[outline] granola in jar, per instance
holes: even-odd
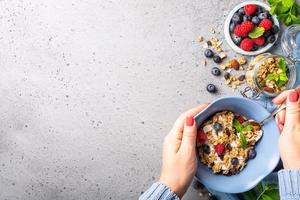
[[[282,91],[287,90],[293,88],[296,81],[296,73],[295,63],[290,58],[277,55],[273,55],[269,53],[265,53],[257,56],[250,62],[247,68],[246,75],[246,82],[248,86],[240,93],[245,97],[253,99],[258,97],[261,95],[265,96],[274,97],[281,93]]]
[[[263,132],[261,126],[257,122],[253,121],[229,111],[223,111],[215,114],[201,125],[198,131],[197,144],[200,162],[212,169],[213,173],[227,175],[227,176],[239,173],[246,165],[248,160],[256,157],[255,145],[262,136]]]

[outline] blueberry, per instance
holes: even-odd
[[[240,8],[238,11],[238,14],[241,16],[245,15],[245,13],[244,8]]]
[[[252,21],[253,24],[258,25],[260,22],[259,18],[257,16],[253,16]]]
[[[213,93],[217,92],[217,90],[216,86],[212,84],[208,84],[207,87],[207,91],[211,93]]]
[[[233,165],[237,165],[239,162],[237,158],[232,158],[231,161],[232,166]]]
[[[205,57],[210,58],[214,56],[214,54],[212,50],[208,49],[207,48],[204,52]]]
[[[268,38],[271,34],[272,36],[272,31],[270,30],[268,30],[264,32],[264,37]]]
[[[274,43],[276,39],[274,35],[270,35],[267,39],[267,43]]]
[[[249,152],[249,159],[254,159],[255,158],[257,153],[256,153],[255,149],[251,149]]]
[[[207,154],[211,153],[210,152],[210,148],[209,145],[205,144],[203,147],[203,151]]]
[[[241,23],[242,20],[240,15],[236,13],[237,14],[234,14],[232,18],[232,22],[235,24]]]
[[[221,56],[215,55],[213,58],[214,62],[217,63],[221,63],[222,61],[223,60],[219,57]]]
[[[236,24],[232,23],[229,25],[229,29],[232,34],[234,31],[235,25]]]
[[[266,12],[262,12],[264,13],[260,13],[258,16],[259,19],[261,20],[267,18],[268,18],[268,13]]]
[[[217,67],[213,67],[211,71],[211,72],[214,76],[218,76],[221,75],[221,72],[219,68]]]
[[[244,15],[243,17],[243,21],[251,21],[252,19],[252,17],[248,15]]]
[[[226,149],[231,150],[232,150],[232,145],[231,147],[230,143],[227,143],[225,146]]]
[[[279,27],[277,25],[273,25],[271,30],[272,32],[272,34],[277,34],[279,31]]]
[[[216,122],[216,123],[213,124],[213,129],[217,130],[215,131],[220,131],[222,129],[222,125],[221,124]]]
[[[244,39],[235,35],[233,35],[232,38],[233,42],[238,46],[239,46],[241,42],[241,41]]]
[[[258,15],[263,12],[263,9],[261,7],[257,7],[257,11],[256,11],[255,15]]]
[[[254,44],[253,43],[252,51],[257,51],[258,49],[258,45]]]

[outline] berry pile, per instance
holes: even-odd
[[[270,43],[274,43],[276,39],[276,35],[279,31],[279,27],[273,24],[273,19],[269,12],[263,8],[257,5],[249,4],[239,9],[233,16],[229,28],[233,42],[242,49],[246,51],[255,51],[264,46]]]

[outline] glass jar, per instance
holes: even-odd
[[[260,96],[271,97],[275,97],[283,91],[288,90],[294,87],[297,77],[297,70],[295,64],[296,62],[300,62],[300,25],[292,25],[285,30],[281,38],[281,45],[284,56],[267,53],[261,54],[255,57],[250,63],[247,69],[246,74],[246,82],[248,86],[241,92],[242,96],[249,98],[254,99]],[[279,61],[277,60],[281,58],[285,60],[286,66],[286,74],[288,79],[282,87],[274,86],[274,81],[267,80],[264,73],[269,73],[265,71],[266,64],[270,63],[270,68],[275,68],[271,66],[272,60]]]

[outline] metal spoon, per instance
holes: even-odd
[[[268,116],[259,122],[257,122],[261,125],[263,125],[263,124],[274,116],[281,111],[286,108],[286,102],[283,103],[276,109]]]

